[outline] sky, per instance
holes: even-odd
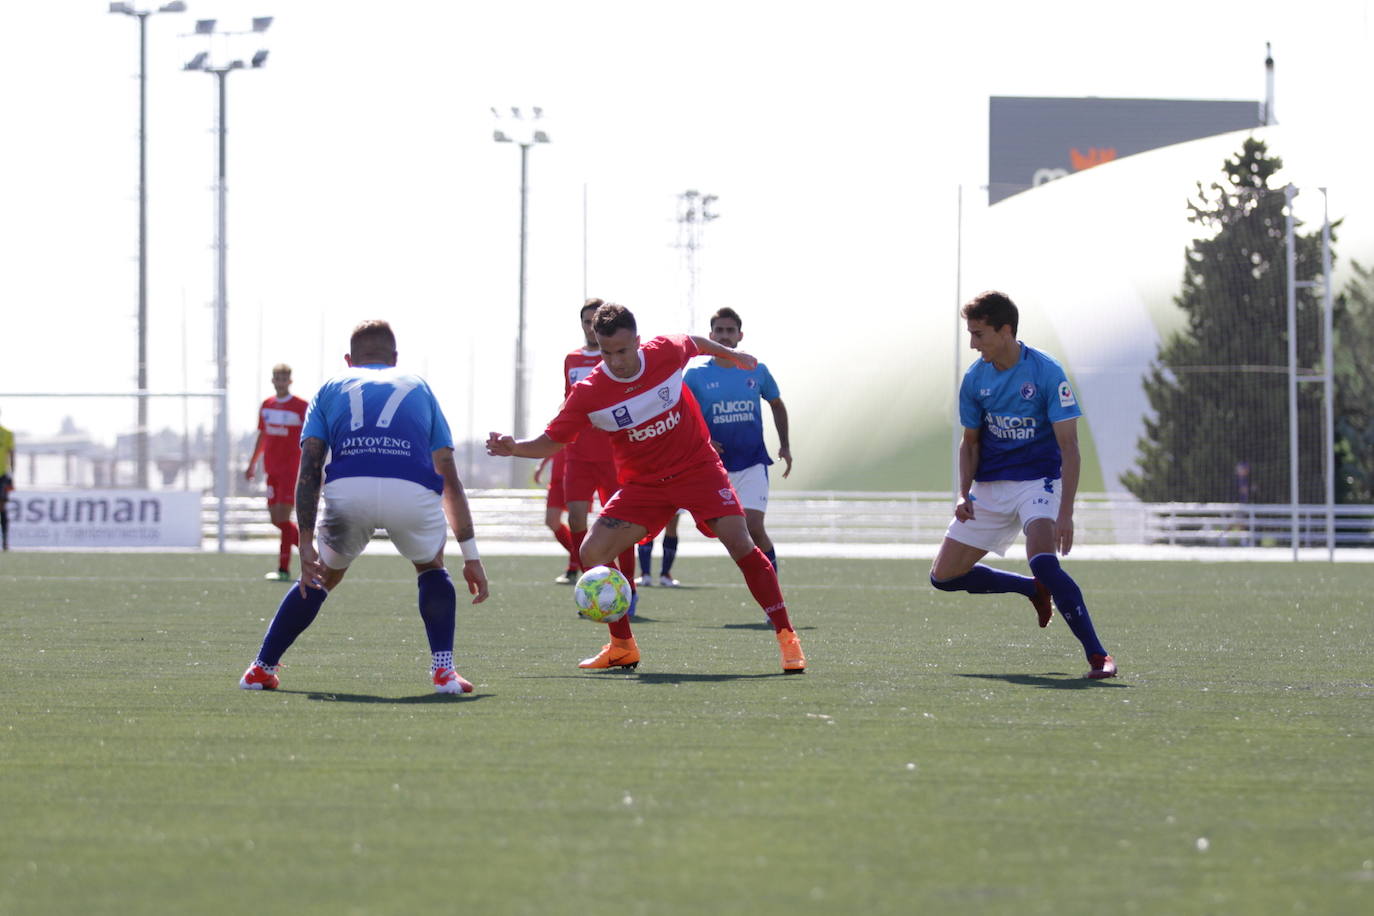
[[[303,395],[341,366],[350,328],[363,318],[384,317],[397,329],[401,362],[430,379],[458,437],[511,430],[519,247],[519,148],[493,142],[493,107],[541,105],[552,142],[529,151],[527,327],[531,432],[539,431],[561,398],[560,357],[580,341],[575,312],[586,294],[630,305],[645,335],[704,330],[710,311],[729,304],[744,316],[744,348],[768,362],[780,384],[801,442],[827,425],[826,374],[862,372],[871,360],[900,360],[914,335],[954,333],[962,200],[968,225],[986,208],[988,97],[992,94],[1261,100],[1265,41],[1274,44],[1279,122],[1297,131],[1362,117],[1371,68],[1369,4],[1350,0],[1045,7],[1009,2],[934,5],[887,2],[581,2],[346,4],[316,0],[188,0],[189,12],[148,19],[149,385],[155,392],[213,388],[215,79],[180,67],[201,49],[218,61],[270,50],[265,68],[232,72],[228,80],[228,299],[231,426],[250,430],[273,363],[289,362]],[[9,7],[0,40],[3,200],[0,219],[0,297],[8,328],[0,370],[0,423],[35,440],[51,434],[67,412],[101,435],[133,423],[133,403],[15,398],[12,393],[132,391],[137,373],[137,23],[96,1],[56,0]],[[678,195],[690,188],[718,196],[718,219],[705,226],[692,324],[675,218]],[[188,33],[202,17],[233,31],[266,14],[275,18],[268,32],[215,42]],[[154,425],[180,425],[180,405],[155,408]]]

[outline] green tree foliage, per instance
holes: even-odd
[[[1283,164],[1260,140],[1248,137],[1239,153],[1223,163],[1224,178],[1205,189],[1200,181],[1188,210],[1200,236],[1187,250],[1181,291],[1174,301],[1186,316],[1186,326],[1163,343],[1143,383],[1154,416],[1145,417],[1145,434],[1138,442],[1137,470],[1122,475],[1122,483],[1145,501],[1288,502],[1289,495],[1286,214],[1284,189],[1268,184]],[[1320,386],[1299,385],[1301,500],[1321,500],[1322,464]],[[1321,304],[1319,290],[1298,288],[1298,363],[1300,371],[1320,366]],[[1296,235],[1296,271],[1299,281],[1313,281],[1321,272],[1320,234]],[[1248,489],[1241,486],[1241,468],[1247,471]]]
[[[1336,396],[1334,409],[1336,434],[1336,495],[1339,502],[1374,503],[1374,272],[1352,261],[1355,278],[1348,284],[1334,313],[1335,335]]]

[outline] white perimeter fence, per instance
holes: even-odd
[[[1075,543],[1086,545],[1158,545],[1230,547],[1292,547],[1294,510],[1290,505],[1146,503],[1099,494],[1081,494],[1075,502]],[[945,492],[773,491],[766,516],[769,535],[779,544],[871,544],[932,545],[940,542],[952,513],[949,493]],[[474,489],[467,492],[479,538],[486,541],[553,543],[544,523],[544,491],[529,489]],[[236,541],[279,535],[269,521],[262,497],[238,497],[227,500],[225,539]],[[1334,547],[1374,547],[1374,505],[1337,505],[1331,518]],[[1327,507],[1297,506],[1298,547],[1327,547]],[[203,528],[207,549],[213,549],[217,533],[217,502],[212,498],[204,499]],[[679,531],[685,539],[698,536],[686,522]]]

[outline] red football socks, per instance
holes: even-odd
[[[792,629],[775,569],[761,550],[756,547],[751,553],[736,561],[743,574],[751,594],[763,609],[777,632]]]
[[[299,534],[298,529],[294,522],[287,520],[274,524],[281,530],[281,536],[279,552],[279,569],[289,570],[292,550],[299,542]]]

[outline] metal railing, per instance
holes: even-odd
[[[1292,506],[1209,503],[1147,503],[1100,494],[1081,494],[1075,504],[1075,542],[1081,544],[1121,544],[1238,547],[1292,547]],[[768,533],[780,542],[850,544],[935,544],[942,539],[951,515],[951,495],[943,492],[773,491],[768,508]],[[534,489],[473,489],[467,492],[477,530],[483,539],[513,542],[544,542],[550,537],[544,525],[544,493]],[[277,536],[261,497],[234,497],[226,501],[226,537],[232,541]],[[1340,547],[1374,547],[1374,505],[1337,505],[1334,511],[1334,541]],[[1299,506],[1299,546],[1326,546],[1326,506]],[[216,538],[216,500],[207,497],[203,505],[203,530],[208,541]],[[687,537],[692,526],[684,525],[680,531]]]

